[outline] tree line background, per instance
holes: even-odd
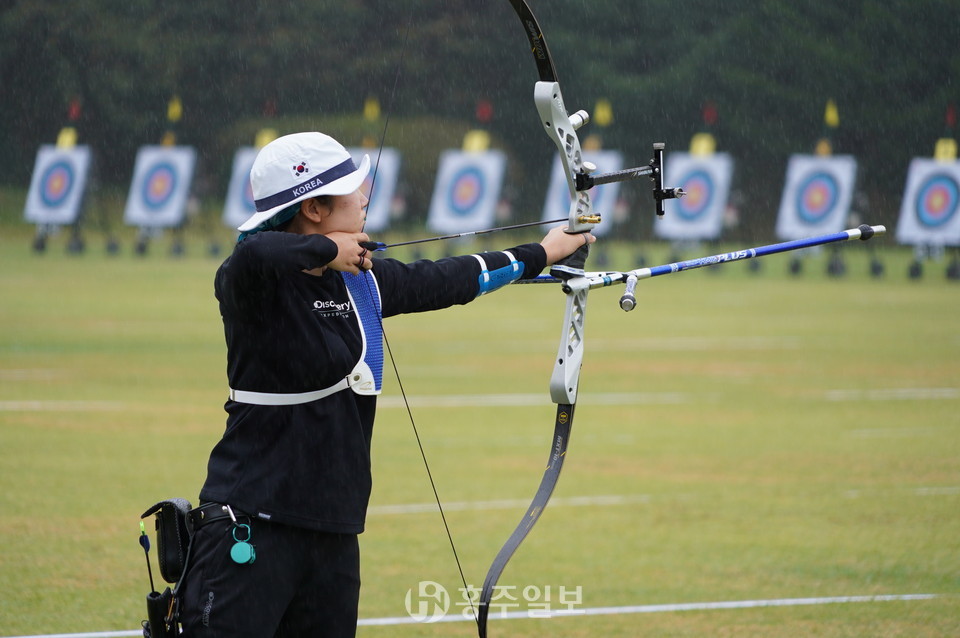
[[[540,129],[532,100],[536,71],[523,30],[507,0],[314,0],[307,2],[245,0],[157,3],[144,0],[72,0],[67,4],[18,0],[0,12],[0,148],[0,185],[27,186],[38,144],[54,142],[73,98],[82,105],[77,130],[96,155],[98,181],[105,186],[126,187],[138,146],[158,142],[168,127],[166,104],[174,93],[182,98],[185,113],[176,126],[177,141],[199,148],[199,190],[223,198],[234,148],[252,143],[255,131],[268,125],[282,132],[323,129],[350,146],[386,133],[386,145],[401,148],[411,210],[427,210],[438,151],[459,145],[466,130],[477,127],[477,102],[489,100],[494,114],[483,126],[510,156],[510,194],[520,217],[538,217],[554,148]],[[666,141],[668,150],[686,150],[691,136],[707,129],[701,114],[706,103],[715,105],[720,119],[708,129],[736,160],[734,181],[744,225],[772,227],[789,154],[810,151],[824,132],[824,105],[831,97],[839,107],[840,125],[832,134],[834,152],[858,157],[859,206],[872,222],[894,222],[911,157],[931,155],[936,138],[949,135],[944,113],[957,99],[960,70],[960,0],[797,0],[530,0],[554,58],[569,110],[588,109],[603,97],[613,105],[613,123],[581,132],[601,135],[605,147],[623,151],[628,166],[648,162],[651,142]],[[367,97],[379,99],[383,115],[375,122],[361,115]],[[625,192],[646,211],[652,211],[639,184]]]

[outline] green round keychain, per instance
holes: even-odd
[[[233,538],[235,542],[230,551],[230,556],[233,561],[239,564],[252,564],[256,558],[256,552],[254,546],[249,542],[252,536],[251,527],[245,524],[237,524],[232,531]],[[237,536],[237,530],[244,527],[246,531],[246,538],[240,540]]]

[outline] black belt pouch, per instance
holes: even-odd
[[[175,583],[179,581],[183,574],[186,564],[190,538],[190,530],[188,526],[188,513],[192,508],[190,502],[181,498],[174,498],[157,503],[142,514],[141,519],[154,514],[157,539],[157,551],[160,574],[167,583]]]

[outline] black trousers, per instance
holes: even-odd
[[[250,525],[250,543],[255,547],[256,557],[252,564],[238,564],[231,557],[236,526],[229,519],[212,522],[198,529],[194,534],[189,567],[180,591],[181,619],[184,638],[224,637],[239,638],[284,638],[304,636],[323,638],[355,638],[360,584],[358,539],[356,535],[319,532],[270,523],[257,519],[240,518],[237,522]],[[236,539],[247,539],[246,529],[236,531]]]

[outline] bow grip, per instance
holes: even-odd
[[[582,276],[585,264],[589,255],[590,247],[589,243],[587,241],[574,252],[560,260],[551,266],[551,274],[558,279],[565,281],[577,276]],[[580,233],[570,233],[573,234],[582,234]]]

